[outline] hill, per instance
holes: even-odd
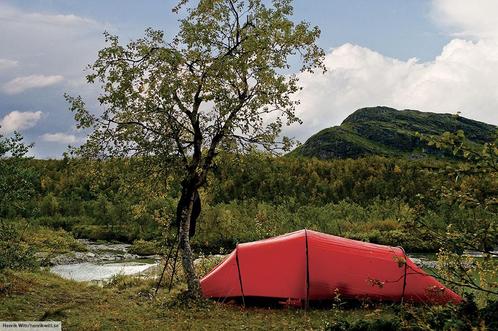
[[[463,130],[470,141],[479,144],[493,141],[493,135],[497,129],[496,126],[465,118],[457,115],[432,113],[413,110],[399,110],[387,107],[378,106],[359,109],[347,117],[340,125],[322,130],[309,138],[305,143],[294,150],[291,154],[309,157],[316,157],[322,159],[349,158],[355,158],[368,155],[380,155],[391,156],[424,154],[431,152],[417,136],[417,132],[426,135],[439,135],[447,131],[452,132]]]

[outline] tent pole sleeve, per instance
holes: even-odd
[[[306,255],[306,295],[305,306],[305,310],[307,310],[309,306],[309,291],[310,287],[309,278],[309,267],[308,248],[308,242],[307,231],[305,228],[305,235]]]
[[[241,276],[239,260],[238,255],[238,246],[237,244],[236,251],[236,261],[238,272],[239,281],[241,293],[242,295],[242,301],[244,308],[245,306],[245,298],[243,288],[242,278]]]

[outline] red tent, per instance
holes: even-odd
[[[347,298],[367,298],[379,300],[420,302],[438,304],[451,302],[458,303],[462,298],[427,274],[407,258],[402,248],[367,243],[343,238],[309,230],[302,230],[269,239],[237,245],[236,249],[220,264],[200,281],[204,297],[212,298],[257,297],[287,299],[291,302],[300,301],[333,299],[336,295]]]

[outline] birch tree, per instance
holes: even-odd
[[[199,296],[199,284],[193,265],[193,256],[189,240],[190,219],[196,190],[204,186],[217,154],[221,149],[241,152],[254,147],[269,149],[289,147],[290,139],[280,137],[281,126],[300,121],[295,114],[296,101],[292,95],[299,90],[297,73],[301,71],[323,70],[323,51],[316,43],[321,31],[306,22],[292,21],[293,8],[290,0],[203,0],[193,1],[183,0],[172,10],[183,17],[179,20],[179,33],[168,39],[162,31],[147,29],[143,38],[122,45],[117,36],[105,33],[107,46],[99,51],[97,60],[89,66],[88,82],[100,84],[102,92],[98,99],[102,107],[100,115],[89,111],[80,97],[66,96],[79,127],[92,130],[81,152],[97,157],[116,156],[131,156],[146,157],[166,169],[175,169],[182,172],[181,195],[179,202],[179,244],[189,295]],[[297,68],[288,63],[298,63]]]

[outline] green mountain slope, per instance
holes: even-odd
[[[452,132],[463,129],[468,139],[478,144],[492,141],[494,133],[498,127],[492,125],[449,114],[441,114],[408,110],[397,110],[392,108],[379,106],[359,109],[345,119],[341,125],[325,129],[310,137],[305,143],[294,150],[291,154],[309,157],[316,157],[322,159],[345,158],[354,158],[369,155],[401,155],[422,154],[430,152],[417,136],[417,132],[427,135],[439,135],[447,131]]]

